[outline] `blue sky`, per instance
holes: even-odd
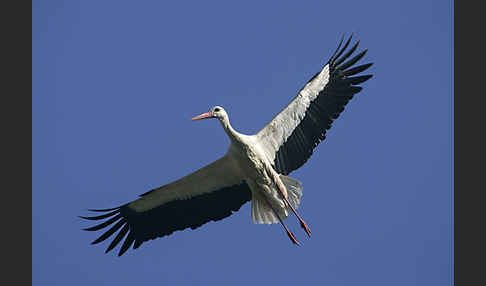
[[[370,1],[168,1],[33,1],[32,54],[33,157],[32,162],[32,285],[299,285],[447,285],[451,284],[453,163],[453,10],[451,1]],[[235,129],[243,133],[256,133],[295,96],[298,91],[326,62],[336,47],[341,36],[353,32],[361,41],[360,47],[370,49],[364,61],[376,63],[369,70],[374,76],[348,105],[306,165],[290,175],[303,182],[304,194],[300,212],[312,229],[312,237],[308,240],[293,216],[287,222],[303,246],[292,245],[279,225],[252,225],[248,203],[230,218],[149,242],[119,258],[115,253],[103,254],[108,242],[93,247],[89,244],[98,234],[80,230],[90,225],[76,216],[88,215],[87,208],[108,208],[136,199],[139,194],[179,178],[222,156],[230,143],[217,121],[191,122],[190,118],[218,104],[226,108]]]

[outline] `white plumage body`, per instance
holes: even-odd
[[[277,211],[281,218],[285,218],[290,214],[282,197],[278,194],[277,184],[279,184],[283,192],[287,197],[287,191],[285,186],[281,180],[279,174],[275,172],[263,149],[255,136],[246,135],[235,132],[231,139],[231,144],[226,156],[230,156],[231,160],[249,186],[252,193],[252,219],[254,223],[277,223],[279,220],[274,214],[271,208],[267,205],[266,201],[270,203],[275,211]]]

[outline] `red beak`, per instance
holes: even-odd
[[[199,115],[192,118],[192,120],[199,120],[203,119],[212,118],[214,117],[213,113],[210,111],[211,112],[207,112]]]

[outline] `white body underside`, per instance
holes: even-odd
[[[297,208],[300,202],[301,193],[300,184],[298,188],[288,188],[288,182],[284,182],[280,176],[273,168],[264,151],[257,140],[256,136],[238,134],[236,138],[232,138],[232,142],[226,156],[230,157],[235,169],[247,183],[252,193],[252,222],[259,224],[270,224],[279,222],[277,215],[283,220],[289,216],[290,208],[286,204],[276,184],[279,184],[284,193],[295,208]]]

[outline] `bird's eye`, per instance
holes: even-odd
[[[215,112],[219,112],[220,110],[220,108],[215,108],[214,110]]]

